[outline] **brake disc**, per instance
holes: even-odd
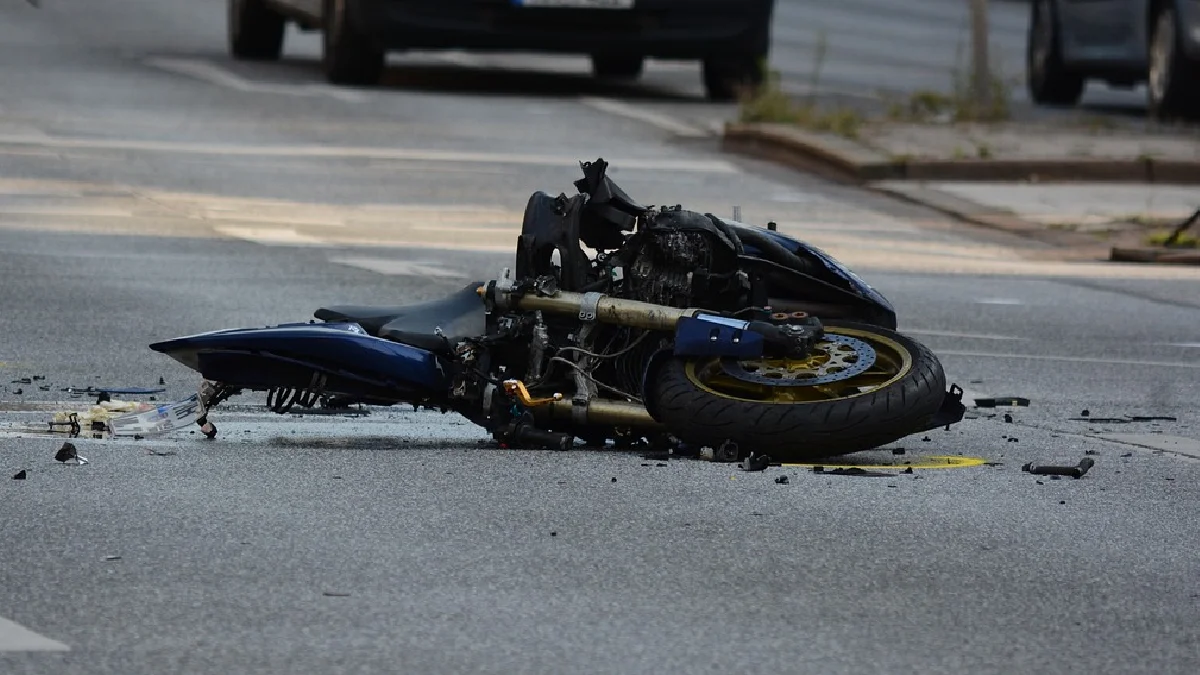
[[[724,373],[741,381],[778,387],[813,386],[850,379],[868,370],[876,362],[876,352],[866,341],[842,335],[827,333],[813,349],[813,354],[803,359],[771,359],[740,361],[723,358],[721,366]]]

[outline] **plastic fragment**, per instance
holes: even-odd
[[[12,477],[13,480],[26,480],[27,476],[26,470],[22,469],[14,475]]]

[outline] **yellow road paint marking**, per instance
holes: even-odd
[[[781,466],[790,467],[822,467],[830,469],[850,468],[871,469],[931,469],[964,468],[983,465],[988,461],[984,458],[974,457],[930,455],[917,457],[901,462],[841,462],[837,461],[805,463],[782,463]]]

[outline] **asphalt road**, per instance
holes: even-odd
[[[320,84],[310,36],[297,36],[283,65],[232,65],[223,55],[222,2],[56,0],[35,11],[13,2],[0,7],[0,466],[26,480],[0,480],[0,672],[41,674],[443,672],[1194,673],[1200,664],[1197,538],[1200,419],[1200,310],[1194,270],[1062,264],[1032,244],[962,227],[880,197],[720,154],[701,124],[658,115],[671,94],[595,87],[580,76],[399,59],[380,91],[334,90]],[[849,262],[899,306],[903,329],[930,345],[969,396],[1027,396],[1030,407],[974,410],[963,424],[851,458],[858,463],[915,462],[914,473],[880,477],[824,476],[796,466],[746,474],[729,465],[610,452],[509,452],[478,445],[483,435],[453,416],[376,408],[364,417],[270,416],[256,397],[241,397],[215,417],[222,433],[211,443],[189,433],[131,442],[77,439],[86,466],[60,466],[52,457],[63,440],[19,432],[62,408],[86,406],[65,387],[166,385],[160,400],[191,394],[196,379],[145,347],[157,339],[203,330],[307,319],[320,304],[431,298],[504,266],[529,192],[569,190],[576,159],[610,158],[618,181],[640,200],[771,219]],[[1096,464],[1083,480],[1037,478],[1019,470],[1025,462],[1076,463],[1090,451]],[[1171,416],[1177,419],[1109,424],[1075,420],[1086,408],[1092,417]]]

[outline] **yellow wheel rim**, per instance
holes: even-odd
[[[685,374],[694,385],[718,397],[758,403],[778,403],[789,404],[826,402],[857,397],[888,387],[905,377],[912,370],[913,358],[911,352],[898,342],[888,337],[871,332],[851,328],[826,326],[825,332],[860,339],[876,350],[876,360],[866,371],[843,380],[809,386],[775,386],[741,380],[731,376],[722,369],[718,358],[688,361],[685,366]],[[799,374],[821,372],[833,365],[831,345],[836,344],[826,341],[817,344],[825,349],[807,358],[796,360],[774,359],[742,360],[743,367],[774,373],[783,378],[790,373]]]

